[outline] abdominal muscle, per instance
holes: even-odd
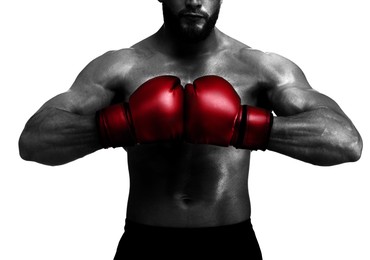
[[[241,150],[230,147],[221,147],[209,145],[172,144],[149,144],[127,148],[130,177],[130,189],[127,210],[127,218],[138,223],[157,226],[178,227],[201,227],[226,225],[240,222],[250,217],[250,204],[248,190],[248,177],[250,154],[249,150]]]

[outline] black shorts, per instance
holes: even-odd
[[[125,231],[119,243],[114,260],[131,259],[223,259],[235,259],[258,260],[262,259],[261,251],[250,220],[235,224],[215,227],[193,228],[182,228],[158,227],[145,225],[126,220]]]

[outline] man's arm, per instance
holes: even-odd
[[[114,52],[109,52],[94,60],[80,73],[70,89],[66,92],[56,96],[45,103],[27,122],[19,140],[19,148],[20,154],[23,159],[37,162],[48,165],[60,165],[77,159],[93,152],[101,148],[98,137],[98,133],[95,118],[95,112],[110,104],[114,96],[114,92],[109,87],[109,83],[114,79],[116,63]]]
[[[351,121],[334,101],[330,98],[312,89],[306,79],[302,71],[292,62],[282,57],[275,54],[267,54],[264,58],[264,75],[268,75],[266,82],[269,87],[268,93],[268,97],[273,109],[277,116],[274,120],[269,143],[268,149],[307,162],[317,165],[333,165],[348,162],[355,161],[360,158],[362,150],[362,140],[360,135]]]

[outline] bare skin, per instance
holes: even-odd
[[[204,75],[220,75],[232,84],[244,104],[272,109],[276,115],[272,129],[268,149],[315,165],[332,165],[359,160],[362,149],[362,140],[354,125],[335,102],[328,97],[312,89],[299,67],[289,60],[278,55],[253,49],[231,38],[215,28],[206,39],[195,44],[180,42],[163,26],[158,32],[128,49],[109,52],[95,59],[83,69],[70,89],[46,102],[27,123],[20,139],[19,145],[22,158],[49,165],[58,165],[73,161],[100,149],[95,120],[95,112],[113,103],[127,101],[130,95],[144,82],[158,75],[174,75],[180,78],[183,86]],[[127,218],[140,223],[159,226],[192,227],[216,226],[240,222],[250,217],[250,206],[248,190],[248,176],[251,151],[229,147],[169,142],[126,147],[130,177],[130,189],[127,211]],[[184,7],[184,3],[201,5],[204,10],[210,13],[214,11],[214,1],[178,1],[169,6],[175,11]]]

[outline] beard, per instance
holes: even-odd
[[[200,10],[189,10],[185,9],[181,11],[177,14],[175,14],[169,9],[167,5],[163,3],[163,14],[165,26],[170,32],[173,35],[177,38],[188,43],[196,43],[201,41],[207,38],[213,30],[217,21],[220,9],[220,4],[214,13],[210,15]],[[202,19],[205,19],[205,22],[202,27],[198,25],[195,20],[191,20],[184,22],[181,21],[184,14],[189,13],[189,12],[198,14],[202,16]]]

